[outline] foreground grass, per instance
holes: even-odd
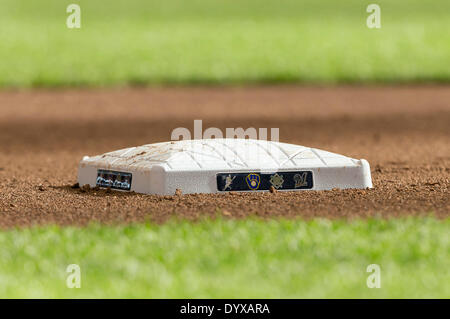
[[[450,239],[449,235],[450,219],[444,220],[428,219],[372,220],[351,222],[319,220],[308,221],[216,220],[196,223],[180,222],[169,223],[161,226],[141,225],[118,227],[92,226],[85,228],[59,228],[55,227],[5,231],[0,234],[0,297],[151,297],[195,297],[267,297],[271,298],[326,297],[366,297],[370,298],[389,297],[450,297]],[[82,283],[81,289],[67,289],[66,284],[66,266],[75,263],[81,267]],[[367,276],[366,267],[374,263],[381,266],[381,289],[369,289],[366,285]]]
[[[366,25],[368,2],[356,0],[339,1],[255,0],[232,1],[224,0],[195,0],[191,1],[173,0],[114,0],[105,5],[101,0],[58,1],[0,0],[0,87],[58,86],[81,85],[91,86],[120,85],[222,83],[250,83],[304,82],[321,83],[366,82],[450,82],[450,68],[446,67],[450,53],[450,43],[445,35],[450,34],[450,1],[436,0],[429,3],[419,0],[376,1],[382,7],[382,29],[368,29]],[[74,2],[81,6],[82,29],[68,29],[66,25],[66,6]]]

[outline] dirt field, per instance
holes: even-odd
[[[251,88],[174,88],[44,91],[12,91],[0,93],[0,228],[38,224],[83,225],[91,221],[110,223],[143,221],[148,220],[162,222],[173,216],[195,219],[220,213],[228,217],[243,217],[248,215],[302,217],[319,216],[337,218],[341,217],[392,216],[428,214],[432,212],[439,217],[448,217],[450,209],[450,87],[353,87],[315,88],[287,86]],[[193,130],[193,119],[203,119],[203,127],[255,127],[280,127],[280,141],[319,148],[357,158],[366,158],[371,165],[374,189],[310,192],[216,195],[151,196],[101,191],[84,192],[70,187],[76,182],[77,164],[82,157],[142,144],[169,140],[172,129],[181,126]]]

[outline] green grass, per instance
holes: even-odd
[[[267,221],[254,219],[235,221],[219,219],[195,223],[173,222],[159,226],[153,225],[138,225],[118,227],[92,226],[85,228],[63,228],[51,227],[4,231],[0,233],[0,297],[107,297],[179,297],[183,298],[250,297],[285,298],[314,297],[341,298],[356,297],[381,298],[403,297],[450,298],[450,219],[438,220],[431,218],[385,220],[373,219],[349,222],[343,221],[314,220],[310,221],[290,220]],[[81,267],[81,289],[66,289],[66,266],[74,263]],[[370,289],[366,287],[367,265],[376,263],[381,266],[381,289]]]
[[[382,29],[367,29],[366,24],[366,7],[372,1],[296,0],[169,0],[165,1],[129,0],[101,1],[97,0],[59,1],[0,0],[0,87],[65,86],[102,86],[119,85],[274,83],[291,82],[320,83],[389,82],[450,82],[450,68],[446,67],[450,57],[450,0],[436,0],[428,2],[420,0],[380,0]],[[71,3],[80,3],[82,11],[82,29],[66,29],[66,6]]]

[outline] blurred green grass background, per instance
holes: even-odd
[[[450,32],[450,0],[423,1],[415,0],[376,1],[381,7],[381,29],[367,29],[366,22],[368,15],[365,8],[373,1],[347,0],[343,1],[321,0],[296,1],[292,0],[194,0],[190,1],[174,0],[118,0],[107,2],[97,0],[41,1],[19,0],[0,0],[0,87],[103,86],[183,84],[227,84],[296,82],[301,83],[371,83],[450,82],[450,43],[448,39]],[[66,7],[73,2],[81,6],[81,29],[67,29],[66,24]]]
[[[162,225],[137,225],[112,227],[92,225],[86,228],[72,228],[45,227],[0,232],[0,297],[79,298],[105,297],[148,298],[252,298],[318,298],[450,298],[450,292],[450,231],[450,219],[418,218],[384,220],[376,219],[348,221],[310,220],[226,220],[220,218],[196,223],[172,222]],[[365,283],[369,274],[365,271],[369,264],[378,264],[381,268],[381,289],[369,289]],[[68,289],[66,285],[68,264],[78,264],[81,268],[81,288]]]

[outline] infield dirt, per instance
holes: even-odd
[[[174,217],[195,220],[206,216],[245,217],[251,215],[269,218],[278,216],[308,218],[312,217],[345,218],[376,216],[384,217],[433,214],[441,218],[449,217],[450,208],[450,86],[378,87],[313,87],[276,86],[270,87],[107,89],[91,90],[71,90],[3,91],[0,95],[0,228],[40,224],[83,225],[95,221],[109,224],[149,221],[160,223]],[[71,187],[76,181],[78,161],[85,155],[95,155],[122,148],[170,140],[172,130],[177,127],[185,127],[193,131],[193,119],[203,119],[203,127],[217,127],[223,130],[228,127],[280,128],[280,141],[318,148],[356,158],[366,158],[371,165],[374,188],[369,190],[343,190],[214,195],[178,195],[164,197],[96,190],[85,191]]]

